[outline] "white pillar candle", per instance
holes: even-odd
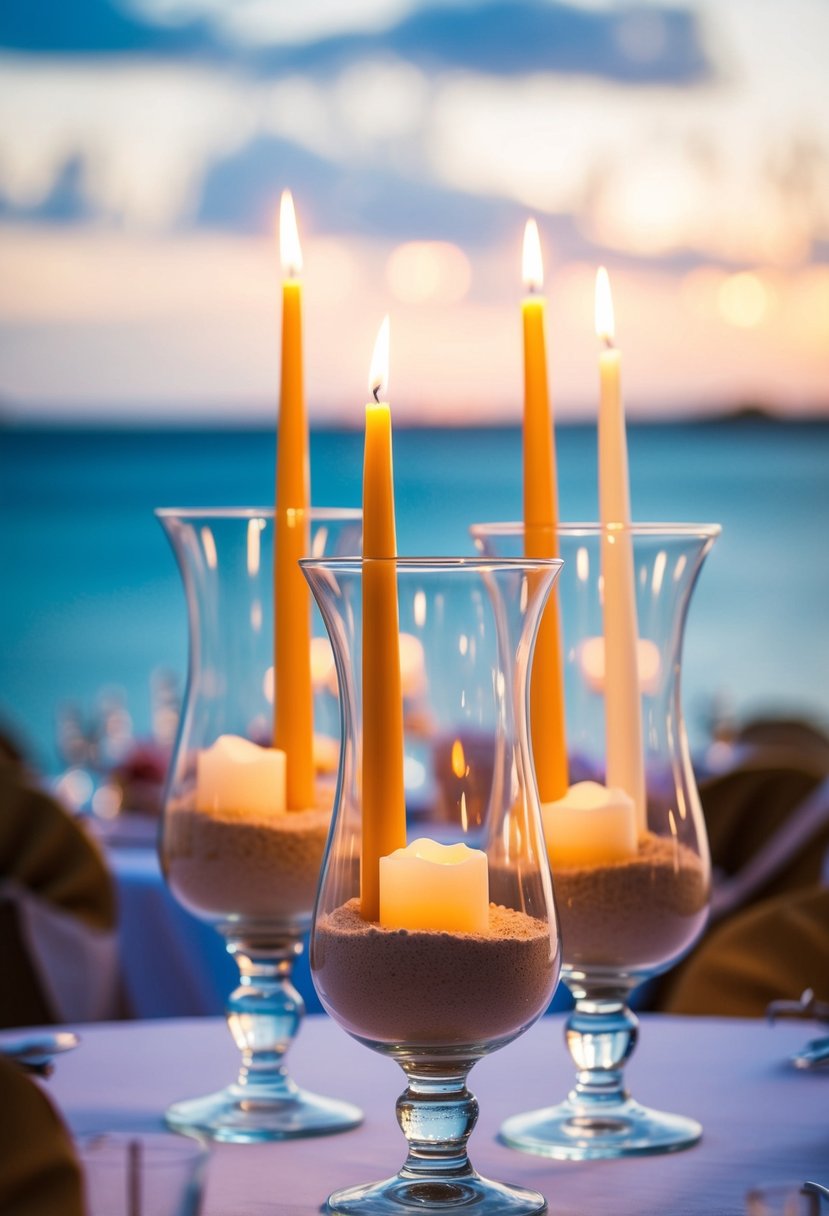
[[[423,696],[426,688],[425,665],[424,651],[422,643],[415,635],[405,632],[401,632],[399,636],[401,680],[401,690],[404,698],[417,699]]]
[[[313,739],[313,756],[315,772],[324,776],[337,773],[339,760],[340,744],[338,739],[325,735],[315,733]]]
[[[470,848],[464,844],[444,845],[428,838],[420,838],[380,859],[380,923],[383,927],[454,932],[486,933],[489,925],[489,897],[487,856],[483,851]]]
[[[223,735],[209,748],[198,753],[196,760],[196,810],[211,812],[233,812],[258,816],[284,813],[286,806],[286,774],[285,753],[278,749],[262,747],[240,736]]]
[[[601,636],[594,636],[584,640],[578,647],[578,655],[579,665],[586,682],[591,691],[601,694],[605,692],[605,639]],[[650,639],[640,638],[637,643],[637,670],[640,692],[652,696],[659,688],[662,671],[661,656],[658,648]]]
[[[606,787],[592,780],[571,785],[563,799],[542,805],[542,819],[548,854],[553,872],[558,867],[592,867],[623,861],[637,855],[637,829],[634,802],[622,789]]]
[[[330,642],[327,637],[318,636],[311,639],[311,667],[312,685],[315,692],[326,691],[338,696],[338,680],[333,652]]]
[[[620,787],[633,798],[640,832],[645,830],[647,820],[640,694],[637,664],[637,625],[632,537],[629,530],[631,520],[625,419],[621,392],[619,351],[613,345],[614,323],[608,276],[603,267],[598,271],[596,287],[596,331],[607,347],[600,353],[600,404],[598,426],[600,516],[602,536],[603,609],[605,657],[606,780],[609,787]]]

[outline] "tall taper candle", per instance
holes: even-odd
[[[309,551],[309,472],[308,433],[304,394],[302,340],[302,292],[298,277],[303,267],[292,198],[286,190],[280,204],[280,247],[283,272],[282,313],[281,384],[278,428],[274,574],[275,684],[274,744],[286,753],[286,801],[289,809],[304,809],[314,805],[313,728],[313,701],[311,671],[311,611],[309,591],[298,563]]]
[[[523,281],[529,293],[522,302],[524,371],[523,460],[524,467],[523,500],[526,557],[554,557],[558,555],[556,528],[558,521],[554,431],[548,385],[543,288],[543,269],[538,229],[534,220],[526,221],[523,251]],[[547,602],[535,646],[530,692],[533,756],[541,803],[552,802],[564,796],[568,783],[559,601],[555,589]]]
[[[639,833],[646,829],[646,801],[641,706],[637,659],[638,637],[635,591],[626,429],[620,378],[620,354],[614,345],[614,315],[607,271],[601,266],[596,279],[596,333],[606,346],[600,353],[600,403],[598,427],[600,516],[602,531],[603,612],[605,649],[606,786],[621,788],[634,800]]]
[[[363,497],[362,742],[362,805],[361,916],[367,921],[379,920],[379,859],[407,846],[403,765],[404,761],[403,706],[401,687],[395,526],[390,405],[379,400],[388,377],[389,321],[386,317],[377,336],[369,384],[374,399],[366,407]]]

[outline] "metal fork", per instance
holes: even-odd
[[[808,987],[797,1001],[787,1000],[772,1001],[767,1007],[766,1014],[771,1024],[779,1017],[787,1017],[809,1019],[819,1021],[829,1021],[829,1004],[817,1000],[812,989]],[[791,1061],[796,1068],[803,1070],[815,1070],[829,1065],[829,1036],[821,1036],[806,1043],[804,1048],[791,1057]]]

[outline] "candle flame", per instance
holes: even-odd
[[[299,240],[294,205],[290,190],[284,190],[281,195],[279,228],[280,238],[280,254],[283,273],[289,277],[293,277],[301,273],[303,265],[301,248]]]
[[[467,775],[469,771],[466,760],[463,745],[461,739],[457,739],[452,743],[451,754],[451,767],[455,776],[460,779]]]
[[[259,572],[261,557],[261,547],[260,540],[261,528],[259,519],[252,519],[248,521],[247,538],[247,570],[250,577],[255,577]]]
[[[462,790],[460,802],[460,815],[461,825],[464,832],[467,833],[469,829],[469,822],[465,791]]]
[[[377,402],[388,392],[389,367],[389,346],[390,320],[388,314],[381,324],[376,340],[370,369],[369,384],[369,389]]]
[[[540,291],[543,286],[543,266],[539,234],[537,224],[534,219],[529,219],[526,224],[524,235],[522,267],[523,281],[527,289],[531,291]]]
[[[615,329],[614,324],[614,313],[608,273],[605,267],[601,265],[597,272],[595,298],[595,324],[597,336],[609,346],[613,346]]]
[[[218,557],[215,539],[212,532],[209,527],[204,526],[201,530],[201,538],[205,556],[205,560],[209,569],[214,570],[218,567]]]

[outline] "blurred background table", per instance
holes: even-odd
[[[224,948],[224,941],[212,926],[193,916],[174,899],[163,878],[154,841],[156,824],[134,825],[131,837],[122,826],[121,834],[103,838],[106,858],[116,884],[119,920],[118,924],[121,988],[127,1015],[137,1018],[148,1018],[217,1015],[223,1013],[228,995],[238,983],[238,969]],[[307,948],[295,963],[293,979],[310,1012],[322,1010],[310,976]]]
[[[551,1216],[571,1216],[611,1212],[619,1216],[739,1216],[745,1191],[760,1180],[829,1181],[829,1073],[797,1073],[787,1059],[813,1032],[808,1024],[644,1015],[640,1042],[629,1070],[630,1085],[640,1101],[697,1117],[705,1129],[700,1145],[673,1155],[596,1163],[560,1163],[513,1152],[494,1139],[504,1117],[563,1097],[573,1078],[558,1016],[544,1018],[522,1038],[479,1064],[471,1075],[482,1113],[470,1145],[473,1164],[482,1174],[535,1187],[547,1196]],[[218,1146],[213,1150],[203,1216],[315,1215],[333,1188],[394,1174],[404,1158],[404,1141],[393,1112],[403,1079],[398,1066],[352,1041],[326,1016],[309,1017],[291,1054],[291,1073],[304,1086],[358,1103],[367,1115],[362,1127],[345,1135],[258,1146]],[[113,1129],[146,1130],[161,1127],[164,1108],[175,1099],[205,1093],[226,1083],[238,1066],[238,1054],[222,1020],[183,1019],[82,1026],[80,1048],[59,1060],[48,1089],[74,1131]]]

